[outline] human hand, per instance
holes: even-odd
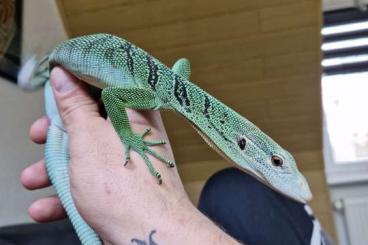
[[[135,238],[144,240],[152,230],[156,230],[155,241],[164,241],[171,244],[197,244],[187,236],[191,233],[197,234],[192,239],[202,238],[198,233],[204,223],[209,227],[205,231],[219,232],[225,238],[230,239],[195,209],[188,199],[176,169],[168,168],[161,162],[154,158],[150,157],[151,162],[161,174],[163,179],[163,185],[158,185],[155,178],[150,175],[142,158],[136,152],[130,151],[131,162],[124,168],[124,147],[109,121],[100,116],[97,104],[86,91],[86,86],[60,68],[54,68],[51,74],[51,78],[58,107],[65,127],[69,135],[70,165],[70,180],[72,196],[77,208],[81,215],[105,241],[116,244],[131,244],[131,240]],[[128,115],[134,132],[142,132],[147,128],[151,128],[151,134],[146,138],[154,140],[163,138],[168,141],[159,113],[151,111],[138,111],[128,110]],[[30,206],[29,211],[32,218],[40,222],[45,222],[65,218],[65,213],[57,197],[47,197],[36,201]],[[39,189],[50,185],[45,169],[44,161],[42,160],[24,170],[21,177],[22,184],[29,189]],[[32,125],[30,132],[32,140],[37,143],[45,143],[48,124],[47,118],[41,118]],[[158,153],[173,158],[170,145],[155,146]],[[65,90],[60,89],[63,84]]]

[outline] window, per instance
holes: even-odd
[[[358,165],[361,164],[368,165],[368,12],[353,8],[327,12],[324,13],[324,25],[321,32],[323,39],[322,48],[323,55],[322,66],[323,70],[322,83],[322,90],[324,114],[325,138],[325,153],[330,162],[327,161],[327,170],[330,163],[336,166]]]

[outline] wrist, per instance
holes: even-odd
[[[240,244],[222,230],[215,224],[191,204],[191,208],[190,208],[183,212],[177,214],[173,219],[171,225],[166,229],[168,230],[167,237],[163,238],[162,242],[171,241],[166,244],[180,244],[184,245],[189,244],[214,245],[219,244]]]
[[[157,244],[174,244],[178,245],[197,244],[207,245],[239,244],[204,215],[188,200],[175,205],[171,213],[159,220],[157,227],[153,226],[147,230],[146,230],[144,239],[149,245],[149,235],[152,234],[153,240]]]

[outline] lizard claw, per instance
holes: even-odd
[[[167,166],[170,168],[174,168],[175,166],[174,162],[170,161],[168,161]]]
[[[155,176],[157,179],[159,185],[163,184],[162,183],[162,181],[161,174],[157,172],[156,172],[156,176]]]
[[[143,134],[142,133],[142,138],[143,138],[148,134],[151,132],[151,128],[146,128]]]
[[[158,140],[156,141],[144,141],[145,145],[147,146],[151,146],[162,145],[166,144],[166,141],[164,140]]]

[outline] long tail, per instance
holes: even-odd
[[[35,56],[30,57],[21,68],[20,72],[18,74],[18,86],[25,90],[33,90],[40,87],[44,84],[49,80],[49,70],[47,65],[44,65],[48,59],[48,56],[46,56],[42,59],[39,62]]]
[[[60,117],[58,111],[49,81],[49,67],[45,64],[48,59],[48,55],[40,61],[37,60],[36,56],[32,56],[23,66],[18,75],[18,86],[25,90],[35,90],[45,84],[45,89],[44,93],[46,114],[50,120],[50,124],[47,135],[47,141],[45,147],[45,157],[46,167],[48,175],[75,230],[80,240],[83,245],[101,245],[102,243],[98,236],[88,224],[83,219],[78,212],[73,201],[71,194],[70,187],[68,166],[69,162],[68,136],[64,128]]]
[[[101,241],[98,236],[88,224],[83,219],[78,212],[73,201],[71,194],[70,187],[68,166],[70,158],[69,156],[68,141],[68,136],[63,127],[54,99],[50,84],[48,82],[45,87],[45,97],[46,111],[47,115],[50,119],[50,124],[47,135],[47,140],[45,148],[45,158],[48,175],[56,191],[77,234],[83,245],[102,245]]]

